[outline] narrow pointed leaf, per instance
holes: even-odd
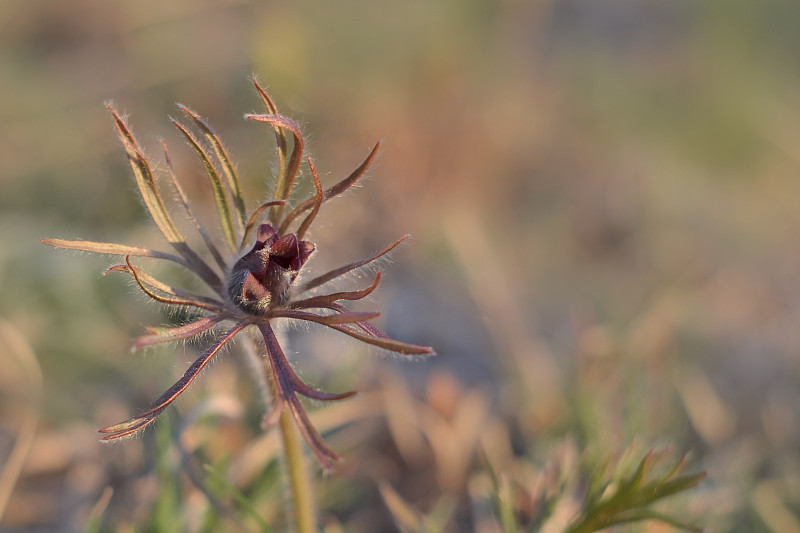
[[[335,463],[341,460],[340,456],[328,446],[310,421],[304,408],[297,397],[293,396],[288,403],[294,419],[304,439],[318,459],[325,470],[332,470]]]
[[[229,341],[244,328],[248,325],[241,323],[236,325],[230,330],[210,349],[204,354],[194,361],[181,378],[166,391],[143,413],[134,418],[138,419],[144,418],[153,413],[159,412],[176,399],[189,385]]]
[[[284,206],[287,202],[284,200],[279,200],[277,201],[270,201],[266,202],[253,212],[248,222],[240,244],[240,250],[245,247],[254,230],[259,217],[267,208],[278,206]]]
[[[190,269],[192,268],[183,258],[167,253],[155,250],[112,243],[108,243],[80,240],[50,239],[40,239],[42,243],[53,247],[104,254],[114,255],[147,257],[171,261]]]
[[[385,255],[401,243],[409,235],[405,235],[380,252],[364,260],[358,261],[333,270],[307,282],[302,286],[302,290],[309,290],[324,284],[363,266],[367,265]]]
[[[114,425],[103,428],[98,430],[99,433],[109,434],[100,440],[106,442],[124,438],[132,435],[142,430],[150,424],[154,422],[160,412],[158,412],[142,418],[136,418]]]
[[[432,356],[436,354],[431,347],[416,345],[399,341],[389,338],[362,334],[346,326],[333,324],[324,324],[331,328],[346,334],[363,342],[391,351],[406,355],[411,355]]]
[[[312,209],[308,216],[302,222],[297,232],[297,236],[298,240],[302,240],[308,229],[317,215],[321,206],[323,197],[323,192],[319,176],[311,158],[307,158],[307,160],[313,179],[316,192],[314,204]]]
[[[291,132],[294,140],[293,149],[284,174],[279,176],[275,191],[273,198],[275,200],[287,200],[300,167],[304,146],[302,135],[297,124],[291,120],[285,117],[277,115],[254,115],[245,115],[245,119],[268,123],[274,127]],[[276,227],[280,225],[279,223],[283,209],[281,206],[272,211],[271,220]]]
[[[356,393],[350,392],[338,395],[332,395],[315,390],[304,383],[296,374],[289,363],[269,323],[261,321],[258,326],[263,335],[274,380],[276,395],[275,407],[266,420],[273,421],[280,415],[279,406],[282,411],[283,405],[288,405],[303,437],[324,468],[329,469],[333,468],[333,462],[339,461],[339,456],[329,448],[311,423],[303,406],[300,402],[297,393],[320,400],[334,400],[346,398]]]
[[[330,315],[321,316],[302,311],[284,310],[279,310],[274,313],[274,317],[292,318],[305,320],[325,325],[344,324],[350,324],[373,319],[381,315],[377,312],[343,312]]]
[[[144,347],[166,342],[187,339],[194,336],[209,330],[224,318],[220,316],[205,317],[182,326],[171,328],[152,328],[148,329],[154,334],[139,337],[135,342],[134,349],[139,349]]]
[[[210,310],[222,310],[224,304],[218,300],[170,286],[156,279],[147,273],[140,269],[136,269],[136,273],[139,279],[139,281],[155,289],[163,292],[167,294],[188,300],[191,300],[206,304]],[[120,272],[134,275],[127,263],[123,265],[116,265],[109,268],[104,272],[104,275],[114,272]]]
[[[336,315],[320,316],[301,311],[283,310],[275,313],[274,317],[280,317],[304,320],[327,326],[369,344],[388,350],[407,355],[418,355],[431,356],[436,354],[432,348],[398,341],[382,335],[362,334],[343,323],[336,323]],[[363,316],[369,316],[369,313],[342,313],[347,324],[359,321],[356,325],[362,325]]]
[[[216,291],[221,294],[223,289],[221,280],[205,262],[186,244],[185,240],[174,225],[156,185],[154,174],[150,165],[127,125],[115,109],[108,103],[107,107],[112,114],[123,146],[128,157],[140,193],[153,220],[166,239],[187,261],[188,267]]]
[[[707,472],[698,472],[700,473],[681,475],[658,486],[658,494],[660,498],[675,494],[696,486],[707,477]]]
[[[269,323],[259,323],[258,326],[263,335],[274,374],[279,381],[278,385],[282,392],[284,401],[294,392],[310,398],[322,401],[332,401],[347,398],[357,394],[353,391],[337,394],[320,391],[308,385],[299,378],[288,361]]]
[[[146,206],[154,221],[161,231],[168,242],[173,243],[183,242],[184,240],[176,228],[168,213],[157,188],[151,166],[142,152],[126,123],[111,105],[107,103],[107,107],[112,114],[123,146],[128,157],[137,184]]]
[[[219,311],[220,309],[216,305],[210,306],[202,301],[176,297],[174,298],[170,298],[162,296],[154,292],[147,287],[140,277],[139,271],[132,266],[127,255],[126,257],[126,261],[129,271],[140,288],[147,296],[157,301],[168,305],[189,306],[200,308],[213,311]]]
[[[331,308],[329,305],[339,300],[357,301],[364,298],[373,292],[377,288],[382,274],[378,272],[375,280],[371,286],[365,289],[358,291],[346,291],[312,297],[293,302],[288,305],[289,308],[297,309],[321,307],[322,308]]]
[[[159,414],[177,398],[200,373],[210,361],[228,341],[246,326],[245,324],[238,324],[223,337],[220,341],[205,354],[196,360],[179,380],[155,401],[147,411],[127,421],[100,429],[100,433],[109,434],[102,441],[114,440],[135,434],[153,422]]]
[[[365,332],[368,336],[389,339],[390,337],[384,333],[374,325],[364,320],[355,320],[350,322]],[[330,320],[325,321],[317,320],[325,317],[309,313],[309,314],[290,316],[283,312],[273,314],[274,317],[282,317],[304,319],[308,319],[309,321],[316,322],[327,325],[331,324]],[[321,304],[314,306],[320,308],[329,309],[336,312],[346,314],[351,313],[343,306],[336,303],[331,303],[327,304]]]
[[[236,219],[240,231],[243,230],[245,217],[245,207],[237,173],[235,168],[223,144],[219,138],[205,121],[195,112],[183,105],[178,106],[194,123],[204,136],[213,149],[225,176],[233,198],[233,203],[238,215]]]
[[[278,175],[276,185],[284,182],[286,178],[287,143],[286,134],[282,127],[273,126],[276,138],[276,142],[278,154]],[[277,107],[267,93],[256,79],[252,79],[258,93],[262,100],[269,114],[274,115],[278,115]],[[274,222],[279,215],[276,214],[270,219]]]
[[[364,162],[357,168],[346,178],[323,192],[322,203],[344,192],[348,189],[360,179],[369,167],[374,159],[380,146],[380,141],[374,147]],[[314,207],[317,198],[310,198],[297,206],[288,214],[281,224],[279,230],[279,234],[285,234],[288,230],[289,225],[304,212]]]
[[[188,216],[203,239],[209,251],[219,267],[224,271],[228,267],[220,252],[202,224],[198,220],[194,213],[189,200],[178,180],[174,170],[165,141],[162,145],[169,176],[172,184],[175,189]]]
[[[208,154],[205,150],[188,130],[181,124],[173,119],[172,124],[183,134],[202,162],[212,188],[213,194],[224,236],[232,250],[236,250],[236,240],[230,209],[229,202],[226,191],[214,166]]]
[[[387,335],[371,323],[361,321],[356,323],[356,325],[368,334],[374,337],[389,339],[389,336]],[[336,311],[340,312],[347,312],[348,310],[343,305],[336,303],[332,303],[329,308]]]

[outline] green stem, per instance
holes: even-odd
[[[316,533],[316,519],[311,488],[311,484],[306,471],[303,449],[303,444],[290,412],[285,406],[280,417],[280,426],[287,469],[292,492],[296,529],[297,533]]]

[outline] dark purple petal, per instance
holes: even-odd
[[[270,260],[281,267],[287,270],[299,270],[299,249],[297,237],[293,234],[288,234],[277,240],[272,246],[270,250]]]
[[[247,272],[242,288],[241,300],[245,302],[252,302],[259,301],[270,296],[270,293],[266,287],[254,276],[252,272]]]
[[[301,241],[300,240],[298,254],[301,267],[308,259],[315,250],[315,246],[312,242],[308,241]]]
[[[278,235],[274,228],[269,224],[260,224],[257,235],[257,241],[262,244],[271,247],[278,238]],[[276,205],[280,205],[286,202],[271,202],[268,204]]]

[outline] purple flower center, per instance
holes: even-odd
[[[285,304],[289,300],[291,285],[302,267],[314,250],[314,244],[308,241],[300,241],[295,234],[287,234],[280,238],[274,228],[268,224],[262,224],[259,228],[256,241],[252,249],[239,259],[231,270],[228,286],[228,292],[235,305],[248,312],[259,314],[272,306]]]

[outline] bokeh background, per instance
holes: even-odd
[[[443,501],[455,509],[451,531],[480,530],[481,516],[469,507],[484,487],[478,473],[487,453],[506,465],[525,456],[527,468],[509,470],[523,489],[551,462],[569,452],[615,456],[632,443],[690,453],[690,468],[709,471],[708,480],[678,503],[682,514],[715,531],[800,531],[800,105],[800,5],[795,1],[455,0],[398,2],[201,0],[162,2],[4,0],[0,5],[0,315],[5,322],[0,350],[0,462],[10,470],[13,443],[39,422],[0,527],[5,531],[82,531],[94,520],[103,531],[202,531],[209,503],[187,478],[185,447],[196,461],[216,464],[279,531],[286,526],[272,440],[258,433],[259,399],[235,350],[205,374],[153,432],[118,446],[100,446],[95,431],[142,409],[185,370],[197,347],[188,345],[131,354],[130,343],[146,326],[179,319],[146,302],[124,278],[100,275],[114,259],[48,249],[37,241],[46,236],[161,246],[154,226],[147,220],[103,102],[110,100],[127,113],[141,143],[157,161],[161,138],[170,143],[182,177],[203,195],[201,169],[168,121],[180,101],[208,117],[239,164],[251,208],[265,197],[274,166],[271,132],[241,117],[261,108],[249,78],[255,73],[285,113],[302,123],[312,153],[328,184],[348,174],[380,139],[383,151],[361,188],[330,205],[311,235],[318,245],[313,268],[342,264],[374,252],[406,231],[414,238],[392,255],[376,298],[381,324],[394,337],[436,347],[438,358],[414,363],[372,356],[358,345],[314,330],[294,332],[291,354],[304,378],[328,390],[361,389],[365,395],[323,417],[331,444],[348,459],[334,474],[318,481],[321,521],[329,531],[394,531],[394,525],[378,489],[383,484],[426,514]],[[42,373],[44,394],[38,401],[35,371],[23,341],[30,344]]]

